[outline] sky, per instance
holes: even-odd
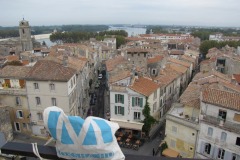
[[[140,24],[167,25],[180,25],[203,26],[225,26],[240,27],[240,0],[0,0],[0,26],[18,26],[19,21],[23,19],[27,20],[31,26],[54,25],[83,24]]]

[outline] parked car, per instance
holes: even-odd
[[[93,111],[91,107],[90,109],[88,109],[87,117],[88,116],[93,116]]]
[[[97,83],[96,82],[95,88],[99,88],[99,84]]]
[[[92,96],[92,98],[96,100],[97,97],[95,93],[93,93]]]
[[[98,79],[102,79],[103,75],[101,74],[99,74]]]

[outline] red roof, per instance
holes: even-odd
[[[164,58],[163,57],[162,55],[158,56],[157,56],[153,58],[149,58],[147,62],[149,64],[159,61],[160,61]]]
[[[233,76],[237,82],[238,83],[240,83],[240,74],[233,74]]]

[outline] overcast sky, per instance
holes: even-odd
[[[18,22],[24,17],[29,22],[31,26],[52,25],[75,24],[146,24],[173,25],[222,26],[231,26],[240,27],[240,0],[0,0],[0,26],[18,26]]]

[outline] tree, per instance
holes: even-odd
[[[126,44],[126,40],[124,36],[117,35],[116,37],[115,35],[116,41],[116,48],[119,48],[122,44]]]
[[[91,88],[92,82],[92,78],[91,80],[90,78],[89,83],[90,88]]]
[[[42,45],[46,45],[45,40],[44,42],[43,40]]]
[[[161,154],[162,156],[162,153],[166,148],[167,150],[168,146],[166,142],[162,144],[159,148]]]
[[[150,112],[151,110],[149,106],[148,97],[146,97],[146,103],[143,110],[142,109],[142,113],[145,117],[145,118],[142,122],[144,123],[143,127],[143,131],[148,132],[150,131],[151,127],[151,125],[156,124],[159,122],[160,121],[158,121],[153,117],[150,115]]]
[[[9,61],[4,64],[2,68],[3,68],[8,65],[19,66],[23,66],[22,62],[17,60],[12,60],[14,61]]]

